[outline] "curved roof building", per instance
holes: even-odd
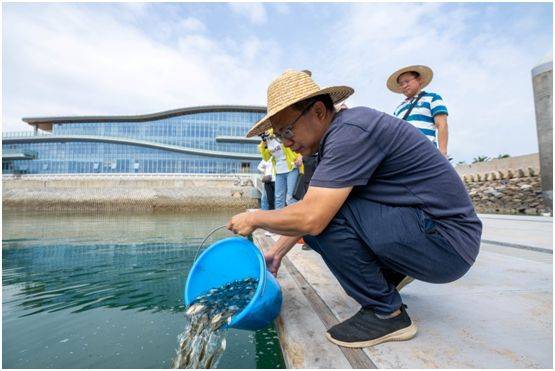
[[[265,114],[267,108],[259,106],[201,106],[167,111],[151,114],[131,116],[91,116],[23,118],[24,121],[35,128],[35,132],[13,133],[3,133],[2,143],[3,147],[2,167],[4,173],[199,173],[228,173],[255,172],[260,156],[256,147],[259,142],[258,138],[245,138],[248,129]]]

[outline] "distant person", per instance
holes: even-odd
[[[271,161],[266,161],[262,159],[259,164],[257,168],[262,174],[261,180],[263,184],[263,188],[261,192],[261,210],[275,210],[275,182],[274,167]],[[267,140],[264,134],[261,136],[263,141]]]
[[[294,199],[293,194],[299,173],[303,173],[302,156],[289,148],[284,146],[281,141],[276,138],[271,129],[267,131],[267,139],[261,142],[258,147],[263,159],[267,161],[269,160],[273,163],[275,174],[275,209],[280,209],[293,204],[298,201]]]
[[[305,156],[302,157],[304,173],[301,177],[300,182],[298,180],[294,193],[294,198],[299,201],[303,199],[309,187],[310,181],[313,175],[317,165],[317,153]],[[302,250],[311,250],[310,245],[306,244],[303,238],[301,237],[298,242],[298,243],[302,245]]]
[[[392,74],[387,81],[387,87],[393,92],[405,95],[406,99],[403,100],[394,111],[395,116],[409,122],[423,133],[426,137],[432,141],[443,155],[448,158],[447,146],[448,144],[448,127],[447,120],[448,112],[441,96],[435,93],[421,90],[430,83],[433,77],[433,72],[429,67],[421,65],[414,65],[400,69]]]
[[[317,154],[312,154],[314,155],[302,156],[302,161],[304,169],[304,173],[300,182],[298,182],[294,195],[295,199],[299,201],[303,198],[307,191],[309,186],[310,181],[315,170],[317,165]]]

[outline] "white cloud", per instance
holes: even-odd
[[[206,28],[204,24],[199,20],[193,17],[189,17],[181,21],[181,26],[184,31],[189,32],[201,32],[205,31]]]
[[[552,62],[553,60],[553,55],[552,51],[548,51],[550,52],[545,53],[541,59],[540,58],[536,64],[537,65],[543,64],[545,63]]]
[[[78,115],[144,114],[182,107],[209,104],[264,104],[264,92],[267,83],[279,70],[276,65],[280,57],[279,46],[251,36],[246,40],[218,40],[183,31],[183,23],[175,23],[182,35],[174,45],[166,45],[149,38],[141,29],[120,20],[117,12],[95,12],[78,7],[65,5],[30,9],[21,6],[4,8],[3,83],[3,131],[19,131],[31,128],[20,121],[22,117]],[[200,23],[189,18],[184,21],[190,29],[201,30]],[[263,50],[270,58],[261,63],[256,62]],[[236,52],[243,45],[247,46],[242,54]]]
[[[346,84],[355,88],[355,94],[348,102],[350,106],[363,105],[391,113],[402,97],[388,91],[384,84],[390,73],[406,64],[429,64],[436,73],[430,89],[443,95],[450,111],[450,153],[458,160],[469,160],[478,155],[496,156],[501,153],[522,154],[538,151],[530,71],[543,57],[552,59],[552,50],[542,50],[536,45],[548,45],[552,32],[538,33],[528,13],[520,16],[512,35],[500,30],[495,5],[490,5],[484,13],[474,7],[405,3],[404,4],[286,5],[280,11],[275,4],[229,4],[230,9],[241,17],[227,16],[218,19],[224,26],[219,28],[201,17],[206,9],[214,10],[214,18],[223,8],[200,8],[199,12],[177,6],[161,7],[156,4],[138,5],[4,4],[3,10],[3,131],[31,129],[19,119],[31,116],[142,114],[203,104],[264,104],[267,85],[286,68],[311,69],[317,82],[323,86]],[[267,22],[266,6],[272,12],[272,22]]]
[[[133,17],[139,19],[147,15],[150,9],[151,4],[147,3],[129,2],[125,2],[118,4],[122,9],[121,16],[126,17],[126,16]]]
[[[290,14],[290,8],[287,3],[267,3],[267,5],[271,6],[277,13],[282,14]]]
[[[385,86],[386,79],[395,70],[405,65],[424,64],[431,66],[436,74],[428,90],[442,94],[450,111],[449,123],[450,135],[449,153],[457,160],[469,160],[478,155],[496,156],[501,153],[516,155],[538,151],[530,71],[535,65],[537,57],[531,56],[523,45],[486,25],[482,30],[470,29],[476,26],[474,11],[460,8],[443,9],[439,4],[406,4],[366,6],[357,3],[346,17],[351,22],[338,21],[333,30],[332,47],[322,59],[330,62],[325,69],[325,74],[339,74],[357,91],[351,100],[351,105],[366,105],[391,113],[401,100],[401,96],[388,91]],[[521,18],[520,24],[529,28],[530,21]]]
[[[267,23],[267,14],[263,4],[261,3],[228,3],[233,12],[240,15],[248,18],[250,22],[256,25],[261,25]]]

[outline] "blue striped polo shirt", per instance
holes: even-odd
[[[422,91],[422,96],[410,113],[406,120],[407,121],[417,128],[433,142],[437,144],[436,133],[436,128],[433,117],[439,114],[448,114],[447,109],[440,95],[430,92]],[[394,111],[394,116],[402,119],[406,112],[411,106],[416,99],[416,95],[415,97],[403,101]]]

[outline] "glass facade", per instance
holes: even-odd
[[[52,118],[52,133],[48,135],[34,135],[30,133],[27,137],[10,133],[3,133],[3,152],[10,155],[3,156],[2,167],[4,173],[26,173],[30,174],[53,173],[238,173],[255,173],[258,161],[257,141],[247,142],[237,139],[245,136],[249,128],[266,114],[263,107],[250,110],[215,110],[211,111],[179,114],[172,117],[148,120],[112,121],[108,118],[98,122],[58,122]]]

